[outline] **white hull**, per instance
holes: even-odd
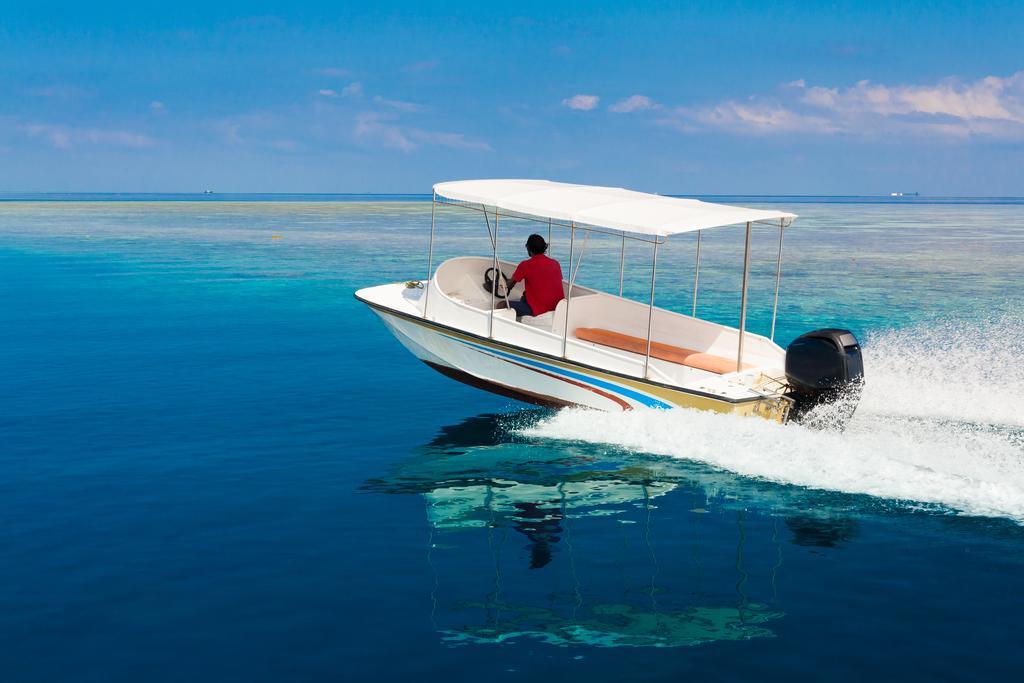
[[[646,408],[668,409],[682,407],[758,416],[784,422],[790,406],[787,401],[772,397],[748,398],[744,400],[730,400],[701,392],[695,392],[610,372],[471,334],[418,317],[408,311],[384,308],[360,296],[382,320],[395,337],[416,357],[447,376],[472,386],[529,403],[551,407],[580,406],[606,411],[619,411]]]
[[[621,386],[602,386],[610,383],[595,377],[583,377],[582,372],[551,360],[485,344],[482,340],[467,339],[375,309],[390,331],[413,355],[438,370],[461,381],[536,404],[565,406],[574,405],[609,411],[618,411],[642,406],[671,407],[656,397]]]

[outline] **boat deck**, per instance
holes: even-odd
[[[721,375],[736,371],[736,361],[722,356],[707,353],[659,342],[652,342],[650,346],[651,357]],[[647,354],[647,339],[599,328],[576,328],[573,333],[577,339],[637,354]],[[749,369],[755,366],[744,362],[743,369]]]

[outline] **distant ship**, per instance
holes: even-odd
[[[907,193],[899,192],[891,192],[889,197],[915,197],[920,196],[918,192]]]

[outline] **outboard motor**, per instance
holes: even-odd
[[[791,419],[815,426],[836,426],[842,429],[852,417],[860,399],[864,372],[860,346],[854,335],[849,330],[828,328],[814,331],[801,335],[789,345],[786,352],[785,371],[790,390],[789,395],[794,401]],[[813,409],[828,406],[819,411]]]

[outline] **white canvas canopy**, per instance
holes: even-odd
[[[787,226],[797,215],[780,211],[753,209],[639,192],[618,188],[561,183],[544,180],[495,179],[444,182],[433,186],[438,198],[481,205],[490,209],[499,209],[545,219],[550,219],[660,237],[676,234],[738,224],[770,221],[777,225]]]

